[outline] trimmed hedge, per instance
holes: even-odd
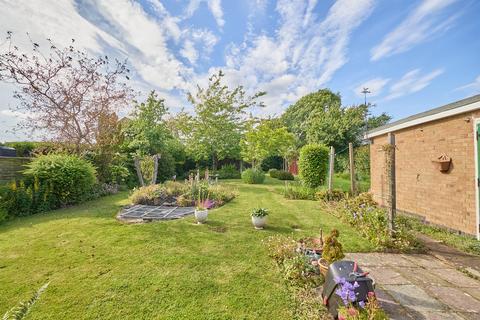
[[[280,180],[294,180],[294,176],[290,172],[281,170],[282,171],[278,171],[276,175],[276,178]]]
[[[263,171],[256,169],[248,169],[244,171],[243,172],[241,176],[241,177],[244,183],[251,184],[263,184],[263,183],[265,179],[265,175]]]
[[[268,172],[270,176],[270,177],[274,178],[278,178],[278,174],[279,170],[274,168],[275,169],[270,169]]]
[[[300,156],[298,165],[299,167],[299,174],[306,186],[311,188],[315,188],[323,184],[325,180],[327,174],[328,166],[329,150],[326,146],[317,144],[308,144],[303,147],[300,151]]]

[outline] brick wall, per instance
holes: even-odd
[[[419,125],[394,132],[396,141],[396,171],[397,209],[403,211],[424,217],[427,222],[443,226],[470,234],[476,234],[476,220],[474,134],[474,128],[473,119],[480,117],[480,112],[473,112],[459,115]],[[371,160],[371,189],[377,202],[386,206],[386,194],[388,190],[385,177],[385,156],[381,146],[387,143],[387,135],[373,138],[370,148]],[[443,153],[452,158],[451,170],[447,173],[441,173],[432,161]]]
[[[21,171],[25,169],[23,165],[29,162],[31,158],[9,157],[0,157],[0,184],[9,182],[14,179],[18,179],[22,177]]]

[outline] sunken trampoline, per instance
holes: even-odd
[[[139,205],[136,205],[123,208],[117,216],[120,221],[133,223],[146,222],[166,220],[172,220],[182,218],[186,216],[190,215],[194,213],[194,207],[161,206]]]

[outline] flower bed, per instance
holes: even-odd
[[[373,199],[371,194],[367,193],[363,193],[356,197],[348,198],[339,202],[331,203],[330,212],[339,217],[344,221],[353,226],[379,250],[396,251],[403,252],[420,251],[422,248],[421,244],[416,238],[411,230],[408,226],[402,219],[396,219],[395,223],[396,229],[391,237],[388,227],[387,213],[385,209],[378,206]]]
[[[186,183],[169,181],[162,184],[151,185],[135,189],[130,197],[132,204],[156,205],[174,205],[182,207],[194,206],[198,199],[198,194],[200,193],[208,195],[208,199],[211,203],[211,207],[219,207],[235,198],[237,194],[236,191],[231,188],[221,184],[210,184],[206,181],[196,182],[192,181]]]

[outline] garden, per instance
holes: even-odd
[[[7,142],[26,163],[18,173],[19,177],[0,186],[0,311],[9,319],[82,318],[247,319],[330,319],[332,301],[337,301],[338,319],[387,319],[366,276],[354,265],[348,266],[359,278],[333,277],[329,270],[336,270],[347,252],[419,252],[423,249],[413,233],[411,221],[397,216],[396,231],[389,230],[386,210],[378,207],[369,193],[369,147],[361,141],[365,129],[386,124],[390,119],[388,115],[369,116],[370,105],[342,106],[340,95],[325,89],[306,95],[293,104],[279,117],[261,118],[252,115],[252,110],[263,107],[264,92],[249,94],[241,86],[228,88],[221,71],[212,75],[207,85],[187,95],[191,111],[170,112],[156,92],[152,91],[143,102],[135,101],[135,94],[128,84],[128,66],[124,63],[112,63],[106,58],[96,58],[74,48],[73,44],[67,48],[49,47],[50,59],[41,59],[38,45],[29,53],[20,52],[14,45],[9,53],[0,55],[0,79],[16,84],[21,90],[16,96],[25,110],[35,115],[23,124],[31,129],[48,132],[50,138],[43,141]],[[335,147],[335,161],[330,161],[332,186],[328,186],[330,147]],[[354,170],[349,166],[348,144],[354,145]],[[120,119],[120,107],[130,107],[129,115]],[[59,81],[61,74],[79,75],[66,81]],[[353,178],[357,187],[352,190],[350,182]]]

